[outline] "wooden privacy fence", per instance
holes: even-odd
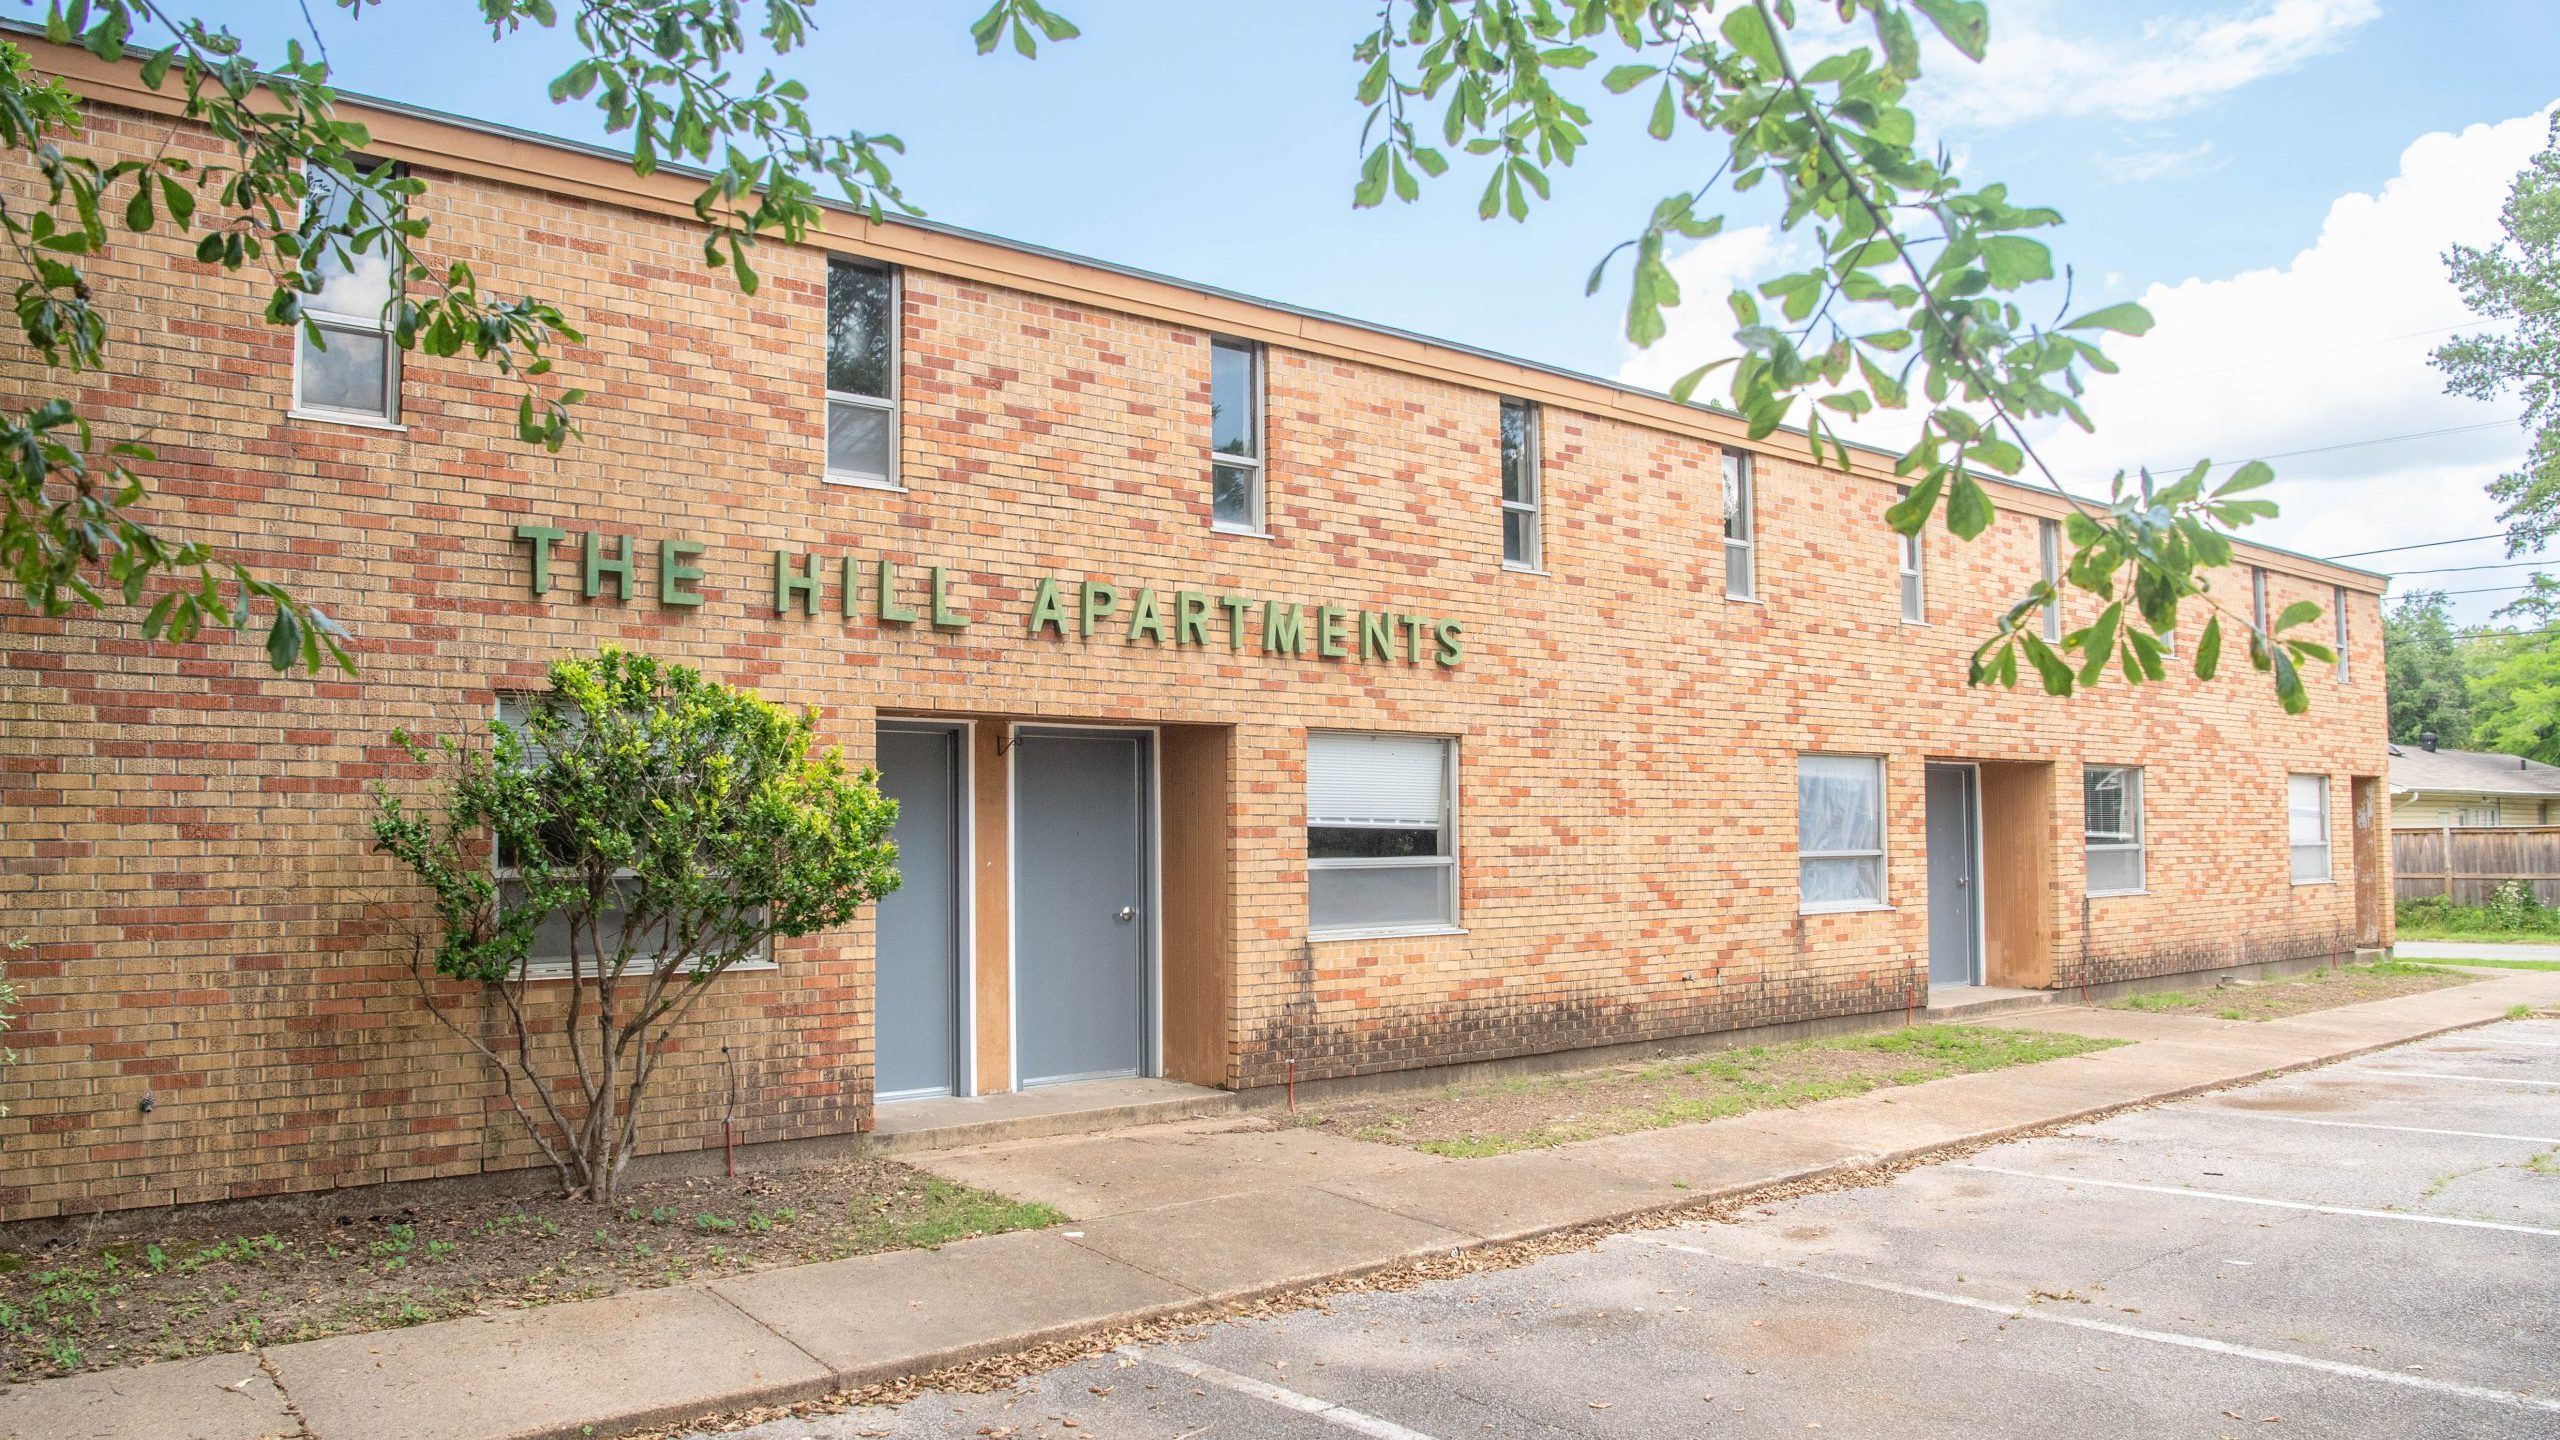
[[[2501,883],[2514,878],[2530,883],[2543,906],[2560,905],[2560,827],[2445,827],[2394,831],[2391,837],[2395,899],[2402,901],[2438,896],[2462,905],[2485,905]]]

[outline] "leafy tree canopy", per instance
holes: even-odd
[[[2396,744],[2415,745],[2431,732],[2445,749],[2471,748],[2472,704],[2461,640],[2450,618],[2447,597],[2440,592],[2418,592],[2404,597],[2383,616],[2390,739]]]
[[[2501,213],[2504,243],[2490,248],[2453,245],[2444,260],[2470,311],[2486,320],[2512,322],[2510,333],[2462,335],[2435,350],[2431,362],[2446,375],[2446,391],[2485,401],[2513,392],[2526,402],[2522,422],[2531,437],[2524,464],[2492,481],[2488,493],[2503,504],[2510,556],[2538,552],[2560,529],[2560,113],[2553,114],[2551,140],[2516,177]],[[2547,619],[2554,599],[2542,587],[2510,610]]]

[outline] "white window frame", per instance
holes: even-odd
[[[2084,882],[2091,897],[2147,894],[2147,824],[2144,769],[2138,766],[2090,765],[2084,767]],[[2085,798],[2090,779],[2109,773],[2123,777],[2132,827],[2129,832],[2099,832],[2092,829]],[[2101,887],[2087,880],[2097,869],[2086,861],[2101,853],[2131,853],[2135,858],[2135,879],[2131,887]]]
[[[2335,617],[2335,682],[2342,686],[2350,683],[2349,650],[2349,625],[2347,607],[2347,592],[2343,586],[2332,586],[2333,609]]]
[[[1724,533],[1725,596],[1728,600],[1759,603],[1756,567],[1756,478],[1750,453],[1726,449],[1722,454]]]
[[[522,978],[533,981],[578,979],[583,982],[593,977],[580,970],[574,973],[571,959],[566,955],[548,958],[528,953],[523,964]],[[521,707],[533,692],[500,691],[495,698],[492,714],[498,719],[521,730],[529,712],[522,707],[512,717],[508,712],[511,702]],[[779,968],[769,940],[758,953],[730,964],[722,974],[746,970],[774,970]],[[504,864],[494,846],[490,857],[493,878],[499,882],[502,892],[507,883],[520,878],[520,867]],[[654,971],[656,956],[635,955],[625,978],[642,978]],[[616,882],[630,878],[637,873],[626,868],[616,870]]]
[[[1515,501],[1505,496],[1501,507],[1506,521],[1503,537],[1504,569],[1527,573],[1543,573],[1543,520],[1542,425],[1541,406],[1526,400],[1503,398],[1499,403],[1503,410],[1519,409],[1523,416],[1521,463],[1525,500]],[[1507,517],[1517,512],[1527,517],[1528,553],[1525,558],[1514,558],[1509,552]],[[1498,428],[1497,452],[1500,448],[1500,432]]]
[[[1883,755],[1806,752],[1798,754],[1797,798],[1798,820],[1799,914],[1849,913],[1890,910],[1889,812],[1889,771]],[[1803,845],[1802,768],[1806,760],[1859,760],[1872,766],[1876,775],[1876,849],[1808,851]],[[1803,884],[1804,864],[1811,860],[1859,859],[1872,858],[1876,861],[1877,895],[1872,899],[1833,901],[1809,901],[1804,898]]]
[[[2327,774],[2288,774],[2287,795],[2287,810],[2289,853],[2289,867],[2294,885],[2316,885],[2333,883],[2335,878],[2333,855],[2333,814],[2331,809],[2330,778]],[[2297,781],[2316,781],[2320,804],[2320,840],[2317,845],[2293,842],[2291,825],[2293,791]],[[2316,849],[2320,853],[2321,873],[2315,878],[2305,878],[2301,872],[2300,860],[2304,852]]]
[[[388,307],[371,316],[358,316],[306,307],[303,313],[325,337],[330,334],[380,337],[384,347],[382,405],[376,410],[350,409],[308,400],[304,396],[304,347],[310,341],[298,325],[295,329],[291,403],[287,414],[292,417],[383,429],[406,430],[399,418],[403,352],[396,341]],[[358,168],[367,174],[394,166],[394,161],[358,161]],[[397,302],[403,278],[394,266],[390,272],[391,300]],[[331,184],[341,180],[331,171]],[[305,208],[309,204],[306,185]]]
[[[1212,406],[1215,394],[1215,351],[1222,348],[1244,352],[1250,359],[1249,385],[1254,413],[1249,431],[1252,447],[1251,455],[1231,454],[1214,449],[1214,420],[1208,432],[1212,529],[1219,533],[1262,537],[1268,535],[1268,478],[1266,462],[1268,425],[1268,407],[1266,347],[1258,342],[1213,335],[1210,340]],[[1215,472],[1219,468],[1243,469],[1251,475],[1251,517],[1249,523],[1238,523],[1216,518]]]
[[[2042,608],[2042,636],[2048,643],[2059,644],[2063,637],[2063,616],[2060,596],[2062,527],[2060,521],[2050,517],[2038,517],[2039,562],[2042,580],[2055,592]]]
[[[1421,857],[1306,859],[1310,877],[1308,935],[1311,940],[1325,940],[1460,933],[1461,925],[1459,818],[1459,743],[1453,736],[1318,729],[1308,730],[1306,753],[1311,758],[1316,737],[1324,735],[1437,743],[1441,751],[1441,811],[1438,823],[1444,855]],[[1442,893],[1447,897],[1448,914],[1442,919],[1405,925],[1373,926],[1319,926],[1312,913],[1312,874],[1321,870],[1428,869],[1444,870]],[[1332,828],[1359,828],[1336,818],[1328,822]],[[1316,827],[1311,803],[1305,816],[1308,830]]]
[[[1926,624],[1925,566],[1921,533],[1905,534],[1894,531],[1898,546],[1898,579],[1901,620],[1907,624]],[[1897,489],[1897,497],[1908,497],[1909,489],[1905,487]]]
[[[844,266],[880,274],[888,281],[887,322],[889,327],[888,396],[876,397],[824,388],[824,404],[830,416],[839,404],[873,411],[887,415],[886,474],[874,475],[834,469],[831,458],[822,458],[822,477],[827,484],[888,491],[905,491],[902,478],[903,276],[899,268],[840,256],[829,256],[828,267]],[[832,324],[823,327],[823,344],[832,345]],[[821,350],[821,376],[825,375],[826,355]],[[821,434],[822,457],[826,452],[825,435]]]

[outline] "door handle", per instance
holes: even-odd
[[[1117,919],[1122,922],[1129,922],[1134,920],[1136,913],[1135,907],[1124,905],[1117,913]]]

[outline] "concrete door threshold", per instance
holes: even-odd
[[[1933,1020],[1970,1019],[2003,1012],[2039,1008],[2056,1002],[2055,991],[2020,989],[1980,985],[1932,985],[1928,990],[1924,1015]]]
[[[1134,1077],[1075,1082],[972,1097],[948,1097],[886,1102],[879,1105],[871,1138],[875,1150],[890,1153],[929,1151],[1023,1139],[1092,1132],[1236,1111],[1241,1103],[1234,1092],[1161,1079]]]

